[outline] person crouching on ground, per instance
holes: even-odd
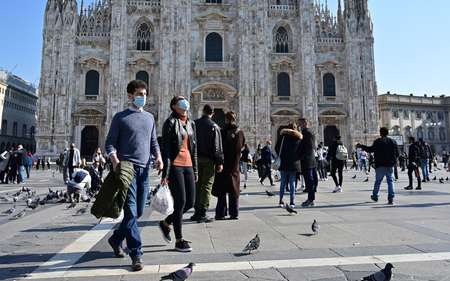
[[[80,201],[81,194],[91,188],[91,177],[89,173],[85,168],[85,159],[81,163],[80,168],[75,168],[74,172],[72,175],[72,179],[67,182],[67,188],[68,202],[74,202],[79,203]]]
[[[177,96],[172,99],[170,103],[171,115],[164,123],[162,131],[162,151],[164,166],[161,183],[163,185],[168,184],[174,200],[174,212],[159,223],[159,227],[163,235],[164,240],[169,243],[172,243],[170,225],[173,225],[176,240],[175,245],[175,250],[181,252],[188,252],[193,251],[188,241],[183,239],[182,228],[182,222],[183,214],[193,207],[195,202],[196,189],[195,185],[198,179],[197,147],[195,123],[188,118],[188,114],[190,106],[189,102],[183,96]]]
[[[279,170],[281,175],[280,190],[279,194],[280,198],[279,203],[280,207],[284,207],[283,197],[285,192],[286,187],[289,183],[290,201],[290,207],[295,209],[295,201],[296,183],[297,175],[301,170],[300,164],[300,160],[297,154],[292,152],[296,152],[300,144],[301,139],[303,138],[302,134],[298,131],[295,123],[290,123],[287,128],[282,130],[276,144],[275,149],[276,153],[280,158],[280,165]]]
[[[394,202],[395,193],[394,186],[394,166],[396,163],[399,153],[397,143],[392,139],[388,137],[389,132],[387,128],[383,127],[380,130],[380,138],[375,140],[372,146],[368,146],[357,144],[357,146],[370,153],[374,153],[376,178],[373,191],[371,198],[374,202],[378,201],[380,185],[385,176],[387,180],[388,190],[388,204],[393,206]]]
[[[240,172],[239,170],[241,151],[245,143],[245,139],[243,131],[237,126],[237,115],[233,112],[227,112],[225,116],[225,126],[221,131],[223,146],[224,160],[223,171],[216,174],[213,186],[212,194],[217,197],[216,213],[215,218],[217,220],[224,220],[229,212],[230,219],[237,220],[239,216],[240,177]],[[227,205],[227,194],[228,196],[228,208]]]

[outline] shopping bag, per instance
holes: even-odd
[[[159,185],[156,189],[156,191],[151,201],[150,206],[151,209],[165,216],[167,216],[173,213],[174,209],[174,202],[169,187],[166,185]]]

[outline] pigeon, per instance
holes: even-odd
[[[40,202],[40,198],[38,196],[36,199],[29,204],[28,203],[30,201],[27,201],[27,206],[29,208],[33,209],[33,210],[37,208]],[[31,200],[30,198],[29,200]]]
[[[14,206],[7,210],[2,213],[6,214],[10,215],[8,214],[13,214],[14,213],[16,209],[15,208],[15,204]]]
[[[447,178],[444,180],[449,181],[449,177],[445,177]]]
[[[39,201],[39,203],[38,201],[39,205],[44,206],[47,202],[48,201],[47,198],[43,198],[45,199]]]
[[[285,208],[289,214],[298,214],[298,213],[295,209],[291,208],[288,204],[285,204]]]
[[[24,217],[26,213],[26,209],[23,210],[14,216],[10,218],[10,220],[14,220]]]
[[[265,191],[267,195],[267,196],[271,197],[275,196],[275,194],[267,190]]]
[[[390,281],[392,277],[392,268],[394,268],[394,267],[391,263],[387,263],[389,264],[386,264],[385,268],[369,276],[367,276],[360,280],[365,281]]]
[[[27,207],[31,205],[32,201],[31,197],[30,199],[29,197],[26,201],[26,203]]]
[[[13,198],[13,202],[17,202],[19,200],[18,196],[14,196]]]
[[[190,263],[185,267],[169,274],[165,276],[161,277],[161,280],[167,280],[180,281],[187,280],[191,275],[193,271],[193,267],[195,266],[195,263]]]
[[[445,179],[441,178],[439,179],[439,183],[444,184],[444,180]]]
[[[352,176],[352,179],[356,179],[357,175],[355,174],[356,175]]]
[[[81,215],[86,213],[89,207],[88,205],[82,208],[77,210],[76,215]]]
[[[369,180],[368,176],[363,182],[368,182]]]
[[[78,204],[76,202],[72,202],[67,208],[67,209],[74,208],[76,208],[74,207]]]
[[[319,232],[320,226],[318,222],[314,219],[313,224],[312,222],[311,228],[313,232],[314,235],[317,235]]]
[[[257,250],[259,248],[260,244],[260,239],[258,234],[256,234],[256,236],[251,240],[249,242],[245,247],[242,252],[248,252],[248,254],[251,254],[251,252]]]
[[[435,175],[433,179],[432,178],[433,181],[437,180],[437,177]]]

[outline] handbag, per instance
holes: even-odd
[[[277,156],[273,165],[276,170],[279,170],[281,166],[281,155],[283,147],[284,137],[284,135],[281,142],[280,151]]]

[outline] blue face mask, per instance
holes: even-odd
[[[179,101],[178,102],[177,104],[180,109],[187,111],[189,111],[190,107],[190,105],[188,101],[184,99],[183,99]]]
[[[139,108],[143,108],[146,103],[146,96],[136,96],[135,98],[134,96],[133,103],[134,105]]]

